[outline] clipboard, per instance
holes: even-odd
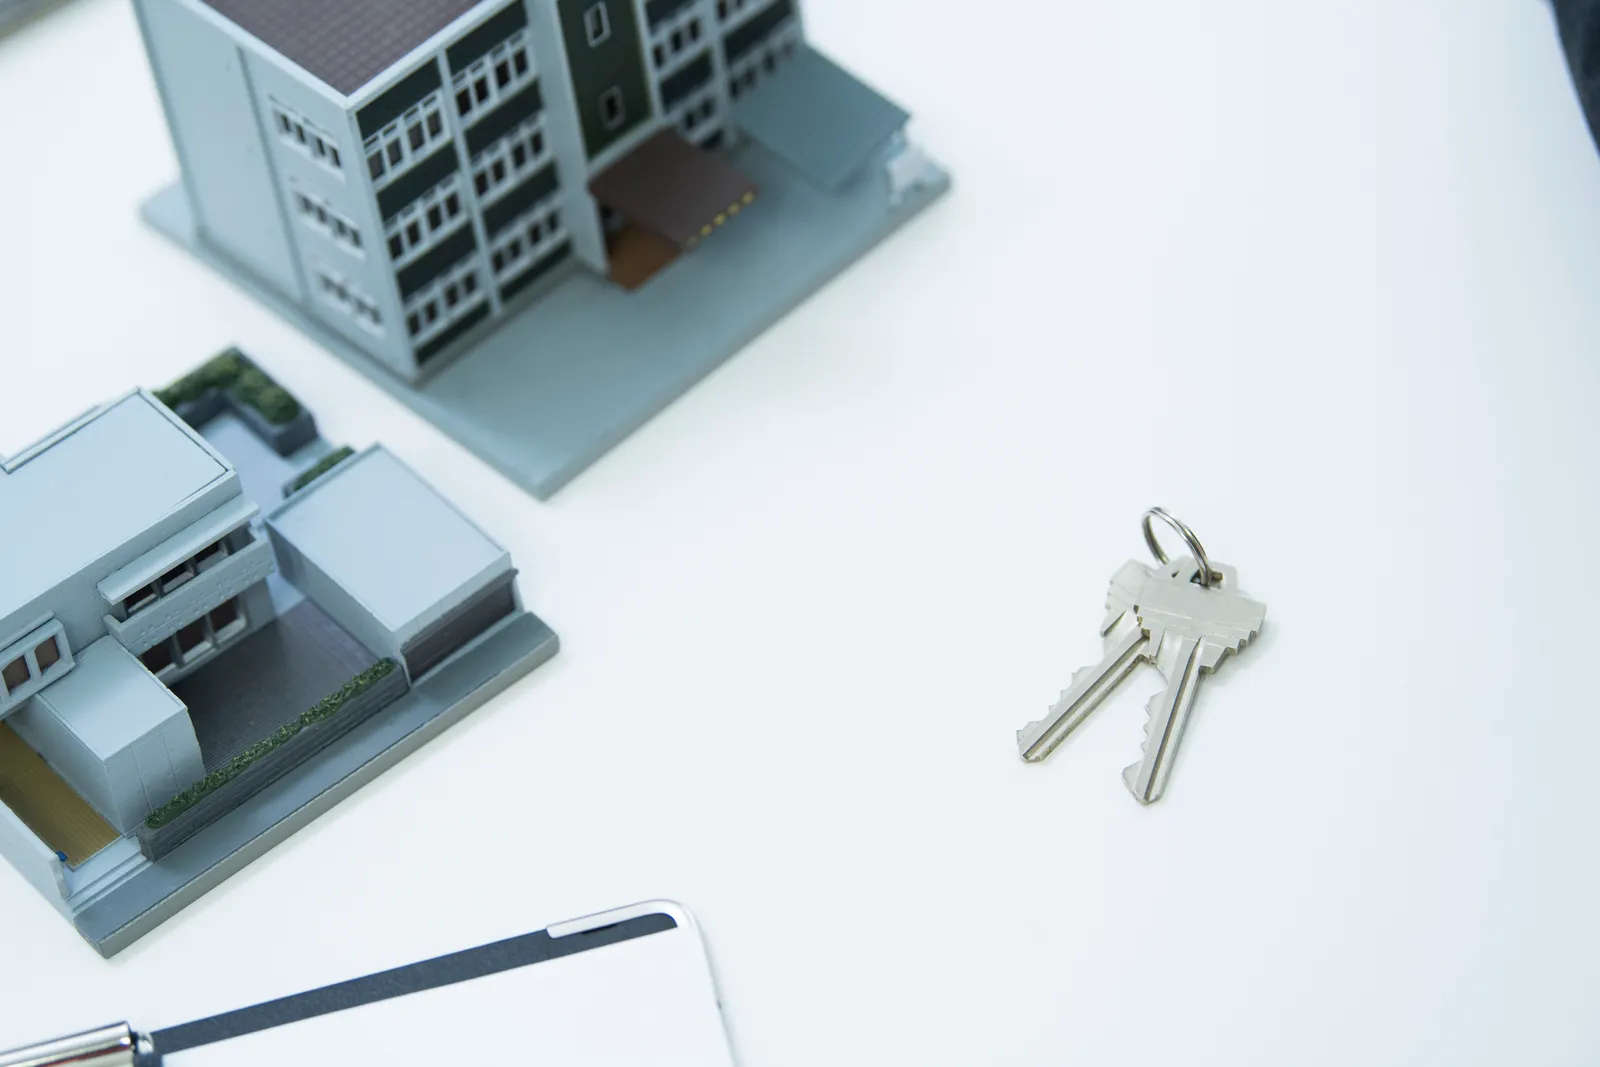
[[[34,1048],[43,1057],[0,1055],[0,1062],[38,1064],[133,1064],[137,1067],[304,1067],[428,1067],[456,1063],[515,1063],[584,1067],[735,1067],[709,961],[698,928],[685,908],[671,902],[653,901],[554,925],[539,931],[143,1034],[135,1034],[125,1025]]]

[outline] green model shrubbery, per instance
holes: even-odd
[[[354,455],[354,449],[349,446],[343,446],[328,455],[294,479],[290,484],[290,492],[296,492],[305,487],[347,459]]]
[[[269,424],[276,426],[284,425],[295,419],[302,410],[298,401],[237,349],[229,349],[164,389],[156,390],[154,395],[169,407],[175,409],[184,404],[200,399],[213,390],[221,390],[236,402],[257,411]]]
[[[234,779],[265,756],[283,745],[307,727],[333,717],[349,701],[371,689],[377,682],[391,674],[399,666],[394,659],[385,658],[356,676],[337,691],[266,738],[252,745],[148,816],[146,826],[153,830],[161,828]]]

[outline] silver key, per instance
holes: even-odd
[[[1151,650],[1151,657],[1168,685],[1149,702],[1143,758],[1123,771],[1125,783],[1142,804],[1150,804],[1162,797],[1203,675],[1214,672],[1227,655],[1240,652],[1258,633],[1264,621],[1265,606],[1240,595],[1233,567],[1209,564],[1213,580],[1209,587],[1198,584],[1201,566],[1192,559],[1185,559],[1159,573],[1144,589],[1138,612]]]
[[[1124,780],[1141,804],[1153,803],[1164,792],[1202,674],[1212,672],[1230,652],[1238,652],[1260,631],[1266,607],[1238,593],[1234,568],[1211,564],[1191,530],[1160,509],[1152,509],[1144,518],[1146,541],[1162,565],[1158,570],[1132,561],[1116,572],[1107,595],[1107,615],[1101,629],[1106,651],[1100,664],[1079,671],[1046,718],[1030,724],[1016,735],[1023,760],[1041,762],[1142,662],[1153,662],[1169,684],[1150,703],[1143,760],[1125,769]],[[1181,532],[1195,557],[1169,562],[1150,529],[1150,518],[1160,518]]]
[[[1101,627],[1106,652],[1098,665],[1081,669],[1073,675],[1071,687],[1063,692],[1044,719],[1033,722],[1016,734],[1022,759],[1029,762],[1041,762],[1079,725],[1139,663],[1149,658],[1150,641],[1136,610],[1145,584],[1149,579],[1151,569],[1131,560],[1113,577],[1107,596],[1106,606],[1108,613]]]

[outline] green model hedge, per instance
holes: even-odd
[[[349,701],[365,692],[396,669],[397,662],[386,657],[356,676],[337,691],[266,738],[252,745],[148,816],[146,826],[153,830],[161,828],[231,781],[268,754],[286,743],[306,727],[331,718]]]
[[[213,390],[222,390],[233,400],[256,411],[272,426],[284,425],[295,419],[302,410],[295,398],[257,367],[251,360],[236,349],[230,349],[163,389],[155,391],[155,396],[172,409],[201,398]]]
[[[296,492],[305,487],[347,459],[354,455],[354,449],[349,446],[343,446],[328,455],[294,479],[290,484],[290,492]]]

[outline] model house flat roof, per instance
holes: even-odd
[[[232,469],[165,408],[146,393],[137,392],[94,411],[0,466],[0,618],[19,608],[140,535],[209,486],[232,474]]]
[[[510,555],[409,468],[379,445],[343,462],[280,506],[267,520],[272,530],[369,611],[389,631],[402,635],[456,605],[464,590],[477,591],[492,577],[511,571]]]
[[[203,0],[207,5],[341,94],[351,95],[451,23],[486,0]]]

